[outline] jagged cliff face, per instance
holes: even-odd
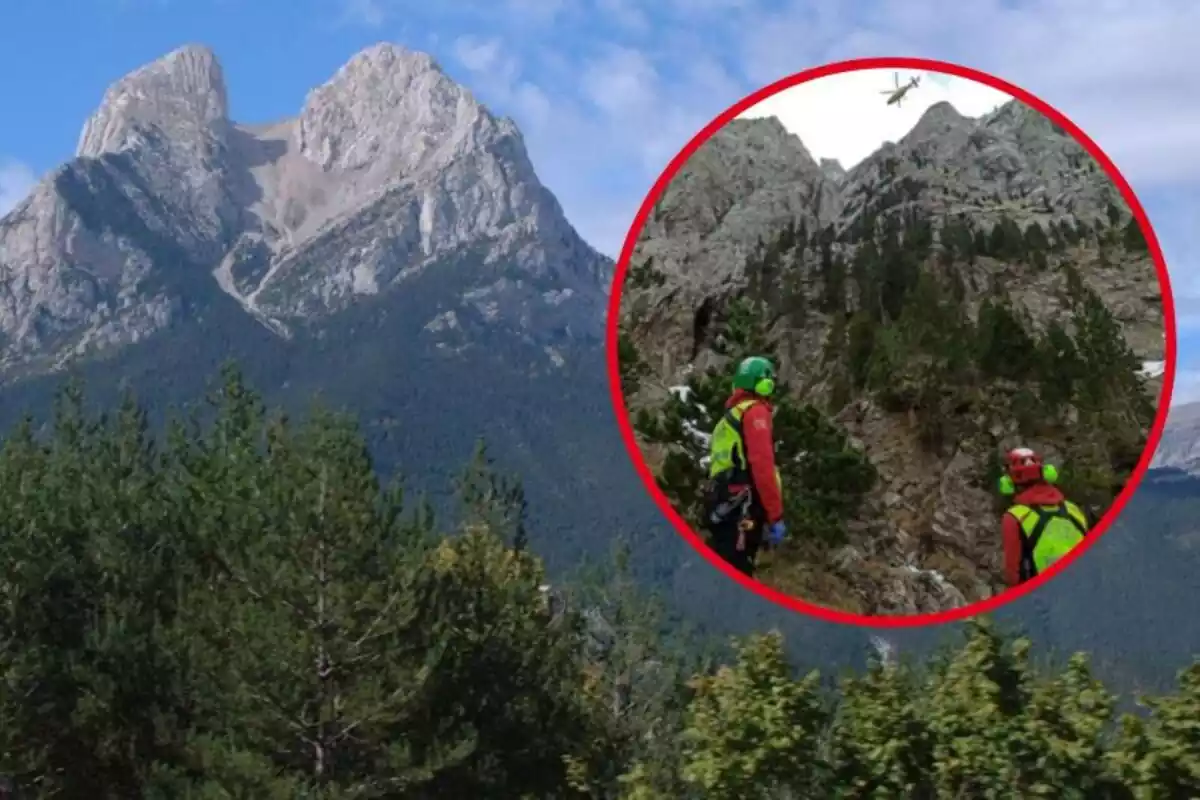
[[[661,372],[668,375],[692,358],[691,318],[704,301],[746,283],[745,266],[758,243],[774,237],[782,226],[795,221],[811,232],[827,227],[844,236],[865,213],[899,214],[914,206],[935,220],[966,219],[987,231],[1002,216],[1025,228],[1031,223],[1092,224],[1105,219],[1111,203],[1129,215],[1118,189],[1084,148],[1038,112],[1014,101],[978,120],[964,117],[946,103],[935,104],[900,142],[887,144],[847,173],[834,162],[816,163],[801,141],[774,118],[733,121],[703,146],[667,187],[640,234],[632,263],[652,262],[668,280],[650,287],[624,287],[622,298],[622,316],[656,333],[663,360]],[[1105,264],[1086,249],[1076,254],[1085,283],[1099,291],[1122,325],[1134,353],[1147,362],[1163,360],[1165,351],[1161,289],[1148,253]],[[1030,311],[1035,326],[1063,311],[1054,291],[1063,285],[1061,273],[1036,277],[1026,271],[1009,287],[1015,299]],[[968,282],[984,287],[993,276],[1013,277],[1013,266],[986,260],[969,266]],[[834,249],[850,255],[854,247],[839,242]]]
[[[76,158],[50,175],[0,223],[0,378],[52,368],[82,354],[101,354],[147,338],[185,316],[202,313],[206,295],[222,290],[279,337],[350,306],[356,299],[397,291],[408,279],[451,263],[472,273],[458,294],[428,313],[431,334],[453,330],[465,313],[513,327],[534,339],[546,332],[580,338],[598,337],[610,263],[585,244],[566,221],[557,202],[535,177],[518,130],[509,120],[495,118],[464,89],[447,78],[429,56],[381,44],[355,56],[330,81],[310,93],[298,117],[266,126],[244,126],[230,120],[223,71],[210,50],[186,47],[126,76],[111,88],[81,134]]]
[[[1039,114],[1015,101],[980,119],[965,118],[947,104],[932,106],[912,131],[847,171],[819,162],[775,119],[737,120],[712,138],[671,182],[639,239],[621,302],[622,330],[649,372],[626,401],[635,414],[671,405],[669,389],[702,374],[728,374],[733,305],[754,306],[754,325],[778,360],[791,402],[812,404],[825,412],[875,467],[879,479],[848,526],[849,540],[837,550],[802,556],[822,563],[806,572],[785,552],[767,560],[761,579],[810,599],[866,613],[912,613],[958,606],[1002,591],[998,512],[988,465],[998,452],[1021,444],[1037,447],[1061,464],[1094,465],[1108,477],[1079,491],[1095,517],[1102,513],[1140,453],[1162,378],[1125,375],[1107,423],[1075,401],[1050,404],[1015,378],[1001,379],[966,369],[943,393],[927,377],[940,356],[907,354],[884,388],[850,381],[852,354],[846,331],[857,316],[888,323],[888,336],[912,329],[919,314],[884,312],[896,268],[864,280],[854,271],[865,246],[881,250],[890,225],[901,250],[928,232],[916,269],[949,295],[968,328],[979,323],[983,306],[1002,295],[1026,332],[1037,341],[1056,323],[1076,338],[1081,296],[1094,295],[1118,325],[1118,342],[1132,351],[1134,367],[1165,358],[1162,294],[1146,247],[1121,237],[1131,218],[1118,189],[1078,143]],[[672,446],[642,438],[651,467],[661,467]],[[925,441],[931,418],[942,432],[937,443]]]

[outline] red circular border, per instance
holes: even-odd
[[[1127,181],[1102,149],[1069,119],[1028,91],[981,71],[948,62],[914,57],[875,57],[844,60],[805,70],[770,84],[735,103],[707,125],[671,161],[646,196],[627,235],[616,268],[609,302],[606,339],[610,391],[621,434],[639,475],[659,507],[682,536],[714,566],[755,594],[789,609],[828,621],[874,628],[905,628],[954,622],[994,610],[1034,591],[1082,556],[1112,524],[1142,480],[1162,436],[1174,386],[1176,359],[1175,313],[1169,276],[1161,249],[1147,215]],[[1129,481],[1081,545],[1043,573],[1028,582],[981,601],[948,611],[900,616],[873,616],[856,614],[813,604],[773,589],[737,571],[714,553],[680,516],[660,488],[636,442],[621,388],[617,345],[619,314],[624,282],[636,240],[656,202],[684,163],[717,131],[746,110],[783,90],[814,79],[852,71],[882,68],[920,70],[945,73],[989,85],[1040,111],[1075,138],[1103,167],[1118,188],[1144,232],[1162,290],[1166,343],[1166,361],[1159,407],[1143,453]]]

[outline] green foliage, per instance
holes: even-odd
[[[1026,227],[1024,234],[1024,248],[1026,252],[1033,253],[1043,253],[1051,247],[1050,242],[1043,227],[1035,220]]]
[[[722,668],[714,676],[698,678],[683,739],[681,778],[712,798],[773,798],[785,793],[811,792],[819,773],[819,735],[826,723],[826,711],[818,690],[818,676],[815,672],[796,682],[783,654],[782,639],[777,634],[751,638],[740,646],[736,666]]]
[[[852,380],[855,386],[860,388],[866,384],[871,355],[875,349],[876,323],[865,311],[859,311],[851,317],[847,330],[848,342],[846,357]]]
[[[665,284],[666,274],[654,264],[654,259],[650,257],[640,264],[630,264],[626,274],[626,282],[630,288],[641,289],[660,287]]]
[[[1153,416],[1152,405],[1142,389],[1138,371],[1140,364],[1125,341],[1119,324],[1097,295],[1090,290],[1082,290],[1082,299],[1076,303],[1073,318],[1076,348],[1080,358],[1086,366],[1086,372],[1081,382],[1081,398],[1090,409],[1109,410],[1133,405],[1133,413],[1147,420]]]
[[[523,551],[528,543],[527,520],[528,505],[523,487],[518,480],[498,473],[484,442],[480,441],[470,462],[459,477],[458,486],[459,497],[466,513],[465,520],[468,525],[481,526],[498,537],[514,550]]]
[[[464,515],[456,530],[440,529],[428,508],[378,480],[355,424],[317,408],[300,423],[270,411],[231,368],[203,407],[155,438],[132,396],[108,415],[90,415],[78,385],[61,394],[54,425],[39,436],[28,422],[13,429],[0,450],[0,772],[33,797],[505,797],[552,798],[1188,797],[1200,792],[1200,664],[1181,672],[1177,692],[1143,700],[1145,714],[1114,719],[1115,700],[1079,655],[1054,672],[1030,665],[1028,641],[1007,642],[986,622],[971,623],[963,645],[919,666],[880,661],[832,693],[813,672],[797,677],[776,634],[740,642],[731,664],[635,587],[630,548],[619,544],[609,565],[585,570],[547,595],[543,565],[523,545],[524,496],[518,481],[496,475],[483,445],[457,482]],[[807,445],[833,454],[844,442],[813,409],[781,412],[780,428],[803,433]]]
[[[1052,319],[1044,331],[1035,331],[998,279],[972,321],[967,311],[967,283],[956,259],[972,259],[977,255],[1028,263],[1038,270],[1051,269],[1047,256],[1057,241],[1065,245],[1096,233],[1089,228],[1051,221],[1049,231],[1035,220],[1023,228],[1003,215],[986,233],[962,219],[946,219],[939,232],[940,268],[930,263],[934,236],[931,223],[914,211],[878,218],[865,210],[847,236],[857,242],[846,276],[827,235],[822,237],[823,310],[832,314],[821,358],[827,383],[828,410],[837,413],[859,392],[871,392],[886,410],[912,414],[922,445],[933,452],[994,422],[1014,420],[1025,437],[1059,439],[1071,429],[1064,461],[1078,461],[1073,471],[1081,494],[1101,510],[1136,465],[1154,409],[1138,373],[1139,367],[1115,319],[1069,261],[1061,262],[1070,312],[1069,320]],[[753,314],[731,315],[731,338],[745,342],[756,318]],[[684,473],[683,464],[670,464],[672,472]],[[978,409],[982,414],[963,415],[966,409]]]
[[[832,242],[826,237],[820,244],[820,258],[819,273],[821,278],[822,292],[820,308],[824,313],[839,313],[845,308],[845,297],[846,267],[844,259],[840,253],[834,254],[832,248]]]
[[[539,560],[521,549],[524,497],[518,483],[490,476],[484,449],[459,482],[466,512],[460,536],[440,537],[425,505],[406,506],[398,489],[381,486],[355,425],[318,409],[302,425],[272,414],[230,369],[201,412],[154,441],[132,399],[113,416],[88,417],[77,387],[62,395],[50,436],[38,439],[27,425],[12,432],[0,453],[0,503],[6,534],[0,538],[0,676],[0,772],[46,796],[129,797],[208,796],[569,796],[567,764],[604,764],[607,711],[581,689],[580,619],[574,614],[552,626],[539,588],[545,579]]]
[[[1142,229],[1136,217],[1131,217],[1124,227],[1122,234],[1122,243],[1125,248],[1131,252],[1140,253],[1148,252],[1149,246]]]
[[[623,395],[627,397],[637,392],[640,387],[641,380],[650,373],[649,365],[645,362],[632,338],[627,331],[621,329],[618,333],[618,348],[617,355]]]
[[[1033,374],[1037,359],[1037,346],[1005,298],[986,300],[980,309],[978,323],[978,360],[980,368],[990,376],[1017,381],[1027,381]]]
[[[1093,677],[1086,657],[1077,653],[1057,672],[1031,666],[1029,640],[1006,641],[987,621],[974,621],[960,647],[919,666],[889,661],[872,664],[863,676],[844,679],[838,693],[821,692],[816,673],[796,677],[783,660],[777,636],[752,637],[740,645],[738,663],[696,680],[678,774],[697,796],[716,798],[792,797],[835,798],[1147,798],[1192,796],[1200,786],[1200,749],[1195,722],[1200,711],[1200,665],[1181,674],[1179,695],[1144,702],[1151,711],[1149,720],[1126,714],[1114,721],[1115,698]],[[637,792],[639,776],[629,775],[627,797],[660,797]]]

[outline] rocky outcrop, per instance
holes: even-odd
[[[81,354],[95,353],[144,339],[203,302],[205,293],[219,288],[280,336],[364,298],[388,292],[428,269],[455,270],[458,294],[430,313],[430,322],[459,306],[491,309],[479,319],[514,326],[524,333],[599,338],[610,263],[581,240],[532,169],[520,132],[510,120],[496,117],[443,73],[430,56],[385,43],[362,51],[308,97],[298,117],[263,126],[243,126],[229,119],[226,89],[219,62],[207,47],[187,46],[130,74],[112,86],[82,132],[76,158],[45,179],[22,204],[0,221],[0,378],[55,366]]]

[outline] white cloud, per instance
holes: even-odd
[[[6,214],[27,197],[30,191],[36,184],[37,178],[34,172],[26,165],[18,161],[0,158],[0,218]]]
[[[763,85],[800,69],[804,60],[812,64],[854,56],[915,55],[949,60],[986,70],[1030,90],[1071,118],[1104,148],[1131,180],[1165,183],[1200,179],[1200,162],[1193,145],[1200,130],[1200,107],[1191,101],[1196,41],[1200,40],[1200,5],[1189,0],[1111,0],[1102,4],[1079,0],[1045,0],[1034,7],[1014,5],[1006,0],[929,0],[921,5],[874,2],[834,4],[816,13],[808,3],[792,2],[785,12],[744,26],[743,54],[750,80]],[[808,43],[799,53],[796,42]]]
[[[935,73],[872,69],[827,76],[791,87],[760,102],[739,116],[746,117],[778,117],[786,129],[798,136],[814,157],[837,159],[847,170],[878,149],[886,141],[897,141],[910,131],[928,108],[938,102],[948,102],[964,115],[977,118],[1012,98],[980,82]],[[887,106],[888,93],[896,84],[907,85],[911,77],[922,82],[906,94],[899,105]]]
[[[501,49],[500,40],[495,37],[483,40],[473,36],[462,36],[455,40],[454,51],[457,58],[470,72],[479,73],[488,72],[496,65],[500,57]]]
[[[652,110],[658,92],[658,74],[646,56],[636,49],[626,47],[614,46],[608,49],[604,56],[588,65],[582,74],[580,87],[587,99],[606,115],[612,117],[620,117]]]
[[[377,28],[383,25],[387,18],[387,10],[384,6],[382,0],[341,0],[341,24],[360,25],[372,28]]]

